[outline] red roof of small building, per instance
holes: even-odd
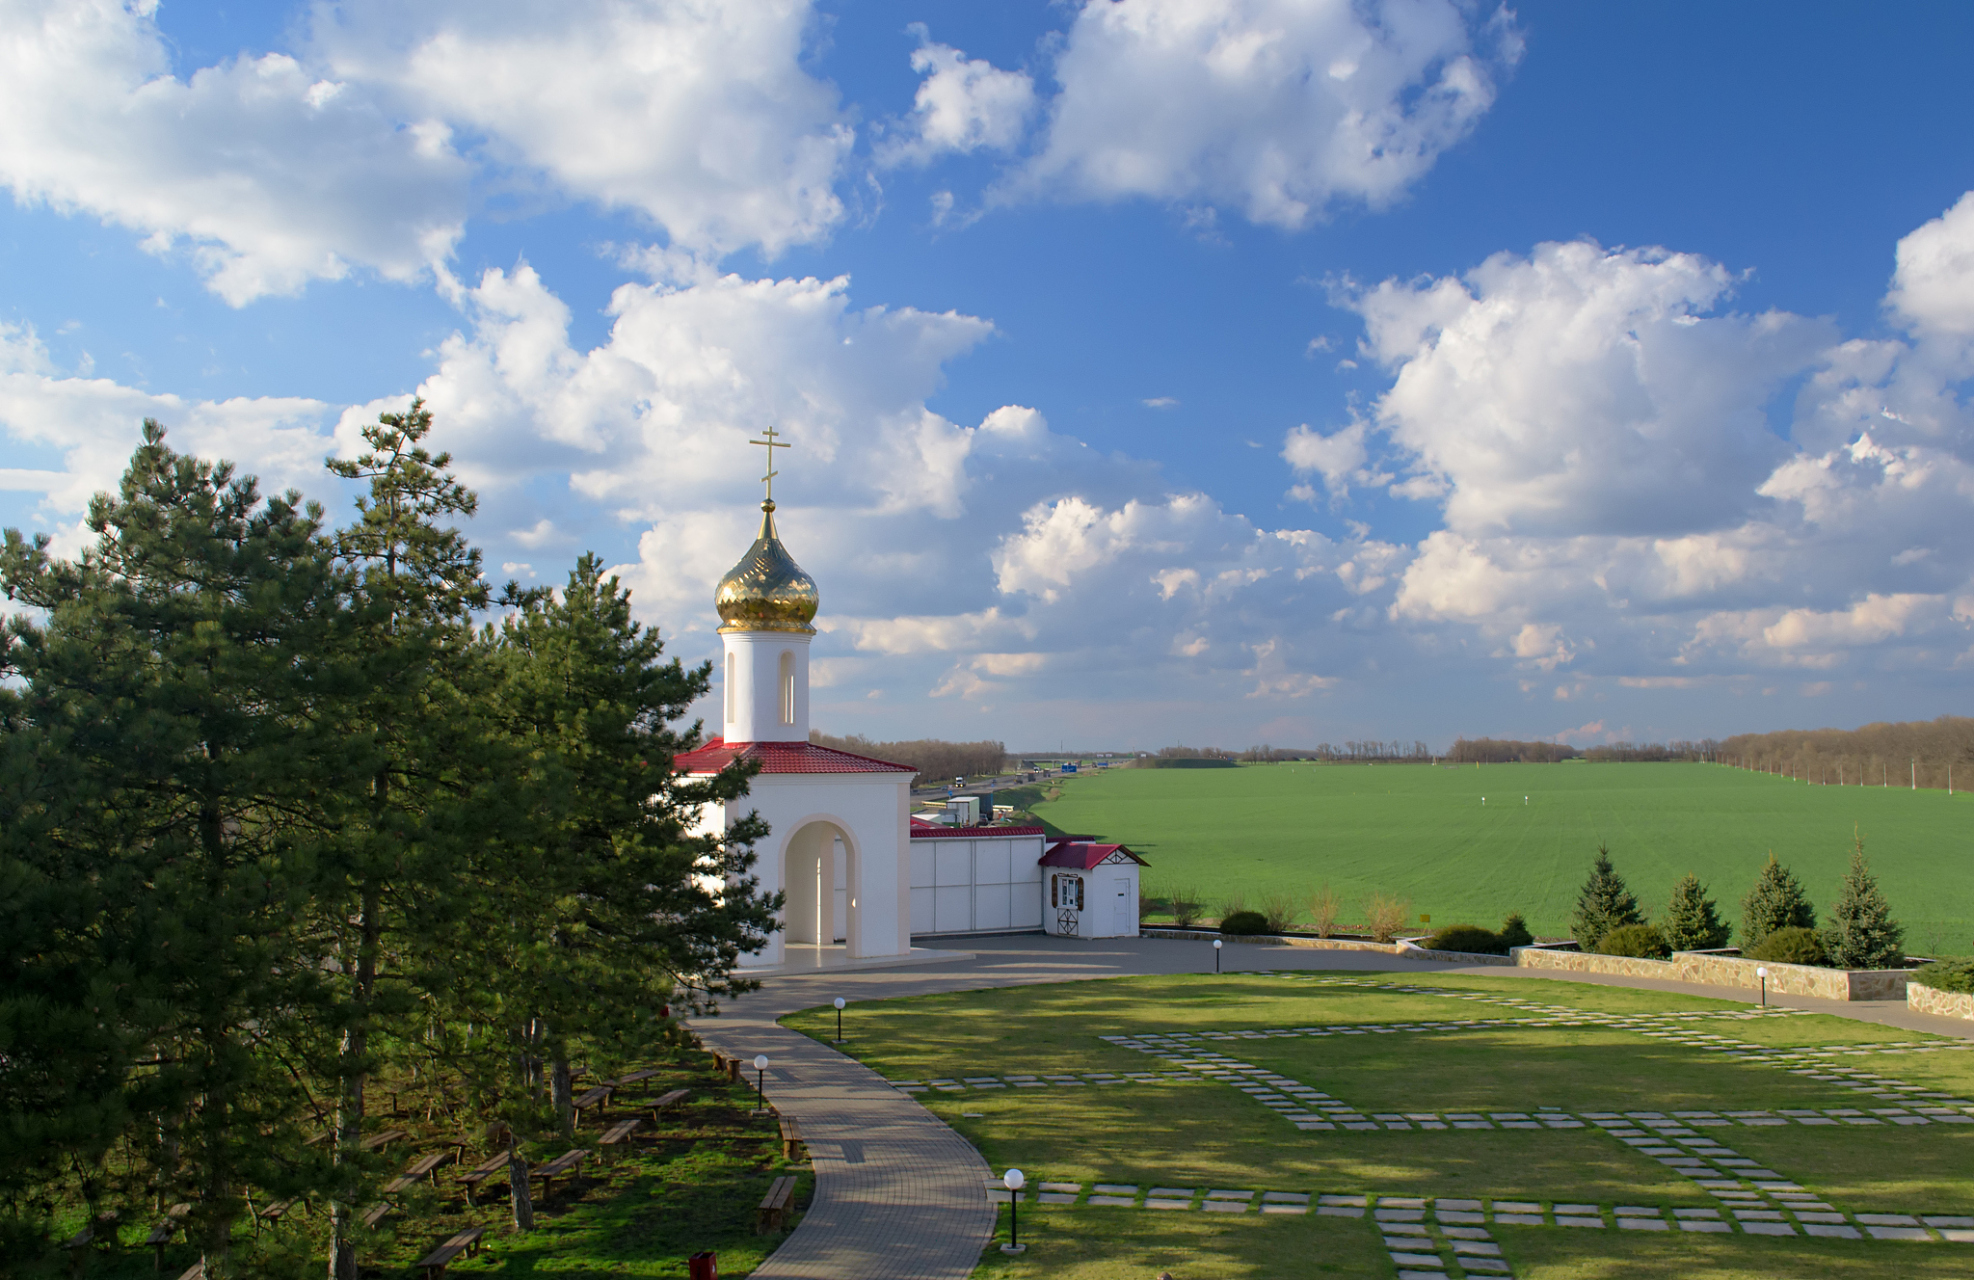
[[[1113,855],[1120,853],[1140,865],[1148,865],[1143,859],[1121,844],[1105,844],[1086,841],[1070,841],[1064,840],[1050,847],[1040,860],[1039,865],[1084,870],[1095,868]]]
[[[985,838],[1019,836],[1038,836],[1047,834],[1043,826],[977,826],[951,827],[933,823],[926,823],[914,818],[910,832],[911,838]]]
[[[679,755],[674,762],[681,771],[691,774],[713,774],[740,759],[760,761],[762,774],[917,773],[914,767],[876,759],[800,741],[774,742],[729,743],[714,737],[697,750]]]

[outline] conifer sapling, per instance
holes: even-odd
[[[1725,946],[1731,934],[1731,927],[1719,918],[1717,907],[1695,875],[1689,873],[1676,883],[1662,927],[1662,932],[1672,950],[1708,950]]]
[[[1637,901],[1613,866],[1606,845],[1600,844],[1591,874],[1580,893],[1578,903],[1572,918],[1572,934],[1582,951],[1594,951],[1605,933],[1622,925],[1644,923]]]

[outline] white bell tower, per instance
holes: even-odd
[[[772,426],[757,443],[768,449],[767,490],[759,534],[747,553],[720,582],[714,603],[722,621],[723,738],[728,743],[807,742],[809,730],[809,652],[820,595],[813,580],[795,563],[777,536],[772,495],[773,449],[786,447]]]

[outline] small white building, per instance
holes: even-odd
[[[1089,937],[1136,937],[1139,932],[1139,903],[1140,873],[1145,862],[1123,845],[1076,841],[1059,841],[1038,860],[1043,875],[1044,931],[1050,935]]]

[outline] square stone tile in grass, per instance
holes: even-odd
[[[1024,1205],[1019,1223],[1027,1253],[1009,1257],[998,1250],[1008,1239],[1007,1213],[1003,1210],[994,1238],[973,1275],[978,1280],[1145,1280],[1167,1270],[1188,1280],[1237,1280],[1281,1276],[1388,1276],[1389,1261],[1378,1237],[1360,1221],[1313,1215],[1277,1216],[1088,1211],[1083,1209],[1032,1209]]]
[[[1319,1040],[1273,1040],[1250,1048],[1245,1061],[1308,1082],[1356,1106],[1378,1111],[1503,1112],[1554,1106],[1569,1111],[1629,1111],[1644,1106],[1657,1111],[1840,1107],[1856,1102],[1850,1091],[1702,1049],[1655,1040],[1611,1028],[1492,1027],[1428,1038],[1375,1037]]]
[[[1798,1238],[1790,1239],[1676,1232],[1667,1234],[1574,1232],[1511,1226],[1494,1229],[1518,1280],[1772,1280],[1813,1277],[1817,1280],[1957,1280],[1968,1275],[1968,1251],[1951,1246]]]
[[[1788,1127],[1737,1130],[1733,1149],[1793,1179],[1838,1207],[1861,1212],[1920,1212],[1964,1214],[1974,1210],[1974,1126],[1931,1126],[1916,1128],[1883,1127],[1857,1131]],[[1967,1260],[1969,1274],[1974,1274],[1974,1255]]]
[[[1201,1083],[1153,1092],[1122,1089],[1077,1099],[1075,1133],[1069,1135],[1057,1111],[998,1096],[977,1102],[931,1097],[927,1106],[975,1145],[995,1171],[1014,1165],[1035,1177],[1090,1183],[1115,1179],[1150,1185],[1331,1192],[1374,1189],[1386,1195],[1546,1200],[1565,1187],[1570,1196],[1602,1202],[1704,1204],[1688,1180],[1593,1131],[1368,1132],[1299,1133],[1226,1088]]]

